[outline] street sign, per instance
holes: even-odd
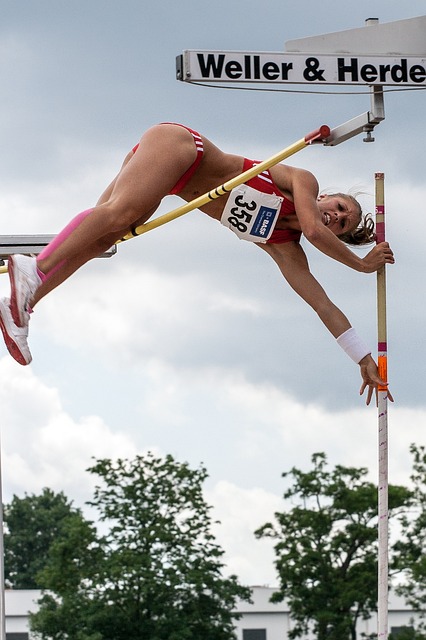
[[[356,55],[347,54],[343,55],[327,54],[264,52],[185,50],[177,59],[177,79],[193,83],[251,83],[333,85],[348,85],[426,87],[426,57],[400,56]]]

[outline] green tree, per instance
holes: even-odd
[[[235,637],[232,614],[238,598],[249,599],[250,591],[238,584],[236,577],[223,577],[223,551],[216,543],[211,528],[210,508],[203,497],[202,486],[207,476],[204,466],[195,471],[169,457],[161,458],[148,454],[131,460],[99,460],[88,470],[102,481],[96,486],[91,504],[98,512],[100,525],[106,532],[100,537],[88,523],[71,523],[66,535],[52,545],[49,563],[43,573],[43,579],[49,592],[44,594],[39,612],[32,616],[32,628],[42,639],[57,640],[199,640],[230,640]]]
[[[292,478],[293,484],[284,492],[284,499],[291,505],[286,511],[275,514],[275,522],[266,524],[255,533],[259,537],[269,537],[277,541],[275,546],[276,562],[280,585],[272,601],[287,600],[295,627],[288,633],[290,638],[300,638],[312,627],[318,640],[356,640],[356,620],[369,618],[377,603],[377,487],[365,479],[367,469],[338,466],[329,471],[325,453],[316,453],[312,456],[313,468],[308,472],[293,468],[282,476]],[[396,516],[396,511],[410,502],[410,491],[403,487],[389,486],[389,518]]]
[[[389,640],[425,640],[426,636],[414,628],[414,626],[405,626],[399,629],[397,633],[391,633],[389,636]]]
[[[9,504],[4,505],[4,520],[5,526],[4,541],[5,563],[5,583],[9,588],[24,589],[33,589],[40,588],[42,584],[39,579],[39,573],[46,563],[50,546],[52,542],[61,536],[61,532],[68,518],[82,518],[81,512],[74,508],[62,492],[55,494],[52,490],[45,488],[40,495],[26,495],[23,499],[15,496]]]
[[[68,519],[58,538],[51,544],[48,560],[41,574],[44,586],[50,591],[43,593],[39,603],[39,611],[30,617],[33,634],[40,638],[62,640],[102,640],[102,634],[96,630],[96,619],[103,616],[104,605],[98,597],[98,587],[101,583],[105,558],[105,539],[98,534],[95,526],[90,522],[77,517]]]
[[[412,444],[410,450],[413,457],[413,471],[411,477],[414,495],[413,507],[409,513],[402,514],[400,519],[401,529],[401,536],[395,547],[398,552],[393,561],[393,568],[401,573],[401,583],[397,588],[397,592],[404,597],[407,603],[424,618],[426,607],[426,451],[425,447]],[[415,639],[419,638],[426,639],[426,626],[424,621],[419,624],[419,628],[416,632]]]

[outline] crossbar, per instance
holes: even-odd
[[[330,128],[326,125],[321,125],[319,128],[311,132],[299,140],[272,156],[215,188],[191,201],[167,213],[137,227],[116,242],[123,242],[167,223],[185,214],[203,206],[224,195],[231,192],[235,188],[239,186],[280,162],[310,145],[317,143],[325,144],[330,135]]]

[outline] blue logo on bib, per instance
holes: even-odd
[[[274,223],[277,210],[269,207],[261,206],[251,229],[250,234],[262,238],[267,237],[270,231],[271,227]]]

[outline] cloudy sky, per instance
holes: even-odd
[[[91,479],[85,471],[93,457],[131,457],[149,449],[197,465],[204,463],[210,475],[205,491],[220,524],[215,532],[225,551],[228,569],[250,584],[276,584],[269,543],[255,540],[252,532],[282,507],[283,473],[294,465],[308,470],[312,453],[324,450],[332,463],[368,467],[372,481],[377,477],[377,410],[359,397],[359,369],[341,351],[313,313],[289,288],[268,256],[197,211],[121,246],[113,259],[94,261],[39,305],[31,321],[30,344],[34,360],[29,368],[19,367],[0,346],[2,470],[4,499],[39,491],[46,486],[63,491],[80,507],[91,495]],[[336,126],[370,109],[369,93],[319,94],[233,90],[180,83],[175,79],[175,59],[184,49],[282,51],[287,40],[364,26],[366,18],[375,17],[384,23],[425,14],[425,1],[360,0],[349,4],[336,1],[285,3],[281,0],[187,0],[151,3],[134,0],[39,0],[33,2],[2,0],[0,30],[0,138],[0,188],[1,234],[57,233],[76,213],[93,205],[143,131],[159,121],[180,121],[202,132],[227,151],[263,160],[323,123]],[[422,91],[386,92],[386,119],[376,130],[374,144],[365,144],[360,136],[334,148],[312,147],[292,158],[290,163],[312,170],[324,190],[363,190],[363,208],[374,210],[374,172],[385,171],[387,235],[396,255],[396,265],[387,269],[389,376],[396,403],[389,410],[390,482],[408,483],[411,466],[409,445],[426,441],[424,251],[426,233],[424,119],[426,94]],[[376,347],[376,275],[359,274],[325,257],[304,242],[313,272],[374,351]],[[165,199],[160,214],[179,206],[178,198]],[[0,296],[8,293],[8,278],[0,275]]]

